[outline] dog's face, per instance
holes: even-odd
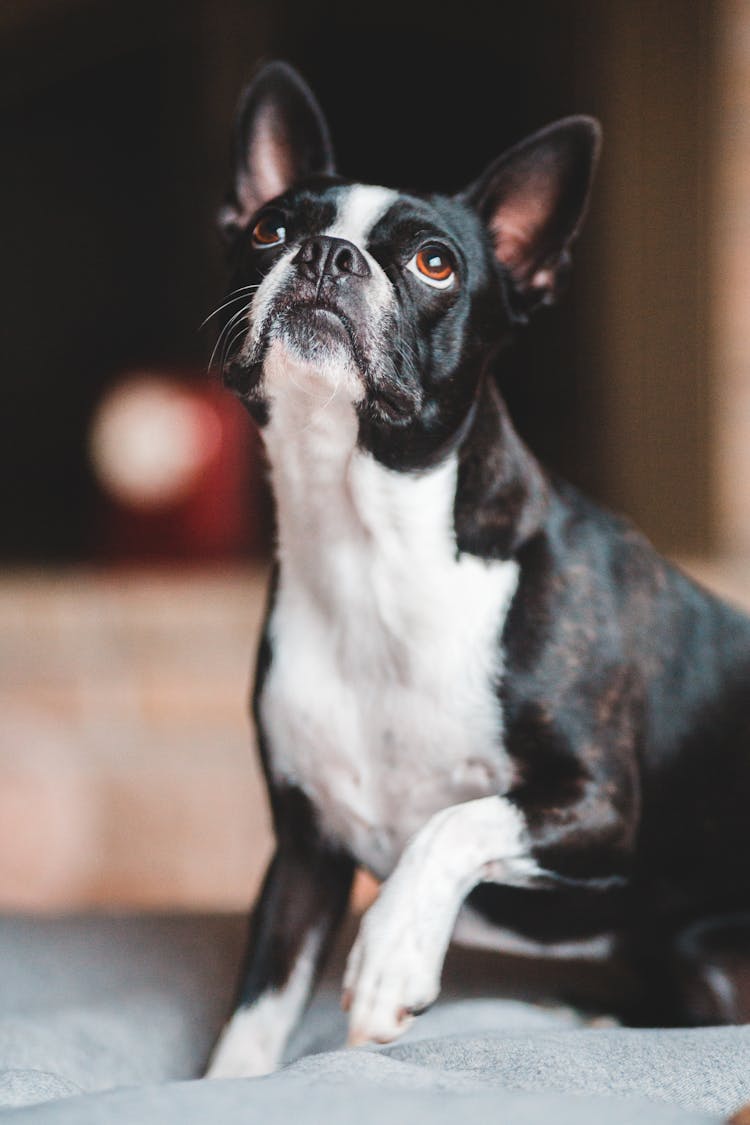
[[[580,227],[598,146],[598,126],[588,118],[570,118],[540,132],[496,161],[478,181],[458,196],[418,195],[347,181],[335,175],[328,131],[319,107],[297,73],[277,62],[264,68],[245,94],[237,123],[235,184],[221,222],[231,240],[235,271],[222,338],[224,375],[262,424],[269,417],[275,396],[284,393],[284,371],[298,381],[301,373],[325,394],[347,394],[360,417],[360,442],[388,461],[411,468],[433,462],[463,434],[480,383],[493,354],[514,320],[523,319],[534,306],[553,300],[568,263],[568,250]]]

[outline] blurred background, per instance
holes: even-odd
[[[281,55],[298,65],[315,89],[331,123],[341,172],[369,182],[457,190],[505,147],[559,115],[593,112],[604,124],[606,146],[570,289],[558,307],[542,313],[504,362],[503,387],[520,431],[545,462],[640,524],[657,546],[732,598],[750,605],[750,6],[742,0],[499,0],[440,6],[426,0],[381,0],[376,6],[323,0],[6,0],[0,8],[1,249],[0,502],[0,906],[56,909],[97,905],[243,907],[256,887],[270,847],[268,820],[244,709],[268,558],[268,507],[256,437],[241,410],[206,373],[214,336],[199,325],[221,301],[225,265],[212,217],[227,185],[230,126],[238,92],[260,59]]]

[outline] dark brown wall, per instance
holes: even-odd
[[[224,187],[229,124],[237,91],[259,57],[281,54],[298,63],[316,88],[333,125],[342,171],[365,179],[450,189],[461,186],[504,146],[559,115],[587,110],[602,116],[606,139],[601,175],[570,291],[559,308],[543,313],[507,363],[503,383],[520,428],[543,459],[602,498],[631,513],[664,548],[700,550],[709,536],[705,259],[713,12],[709,0],[590,0],[438,4],[412,0],[377,4],[168,0],[124,4],[109,0],[15,4],[13,18],[0,15],[0,123],[6,156],[0,186],[2,234],[3,372],[0,387],[0,483],[6,557],[86,557],[96,498],[85,455],[85,427],[100,393],[124,367],[139,364],[201,365],[209,342],[196,328],[222,292],[222,264],[211,216]]]

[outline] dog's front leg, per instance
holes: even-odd
[[[378,898],[365,915],[348,960],[344,981],[343,1007],[350,1009],[350,1045],[371,1041],[388,1042],[402,1033],[417,1015],[438,997],[442,965],[460,906],[472,887],[493,874],[487,869],[502,857],[508,881],[530,877],[537,865],[529,858],[521,813],[505,798],[493,796],[446,808],[433,816],[411,839],[392,874],[382,886]]]
[[[348,856],[332,850],[313,832],[301,834],[298,820],[294,833],[280,835],[276,853],[272,860],[253,916],[249,947],[241,980],[236,1007],[214,1050],[206,1076],[213,1078],[252,1076],[268,1073],[279,1065],[289,1037],[306,1006],[335,930],[346,908],[355,866]]]
[[[405,1031],[417,1014],[431,1004],[438,996],[443,962],[461,904],[472,888],[484,881],[520,886],[548,885],[555,874],[544,869],[534,858],[534,839],[519,808],[504,797],[492,796],[449,807],[434,815],[408,843],[394,871],[382,886],[379,897],[366,913],[348,960],[344,981],[343,1008],[350,1010],[350,1046],[368,1041],[389,1042]]]

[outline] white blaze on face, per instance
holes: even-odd
[[[325,232],[330,236],[342,238],[354,244],[363,255],[371,270],[371,277],[368,281],[368,304],[373,326],[382,321],[394,302],[393,290],[384,270],[366,248],[370,236],[374,228],[398,197],[398,193],[390,189],[374,186],[356,185],[348,190],[339,206],[336,222]]]
[[[398,197],[398,192],[378,186],[354,185],[342,193],[334,223],[323,234],[349,240],[363,253],[375,276],[384,275],[382,269],[366,249],[371,233],[379,221]]]

